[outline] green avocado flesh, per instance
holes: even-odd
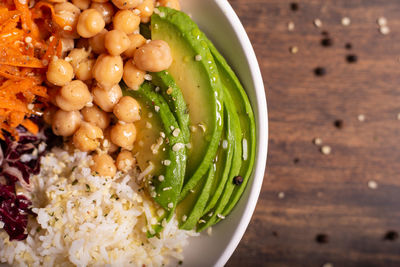
[[[155,73],[151,73],[152,77],[151,82],[146,81],[136,92],[131,90],[121,83],[124,95],[129,95],[138,100],[141,105],[141,120],[137,122],[137,140],[133,151],[142,172],[147,170],[145,179],[148,192],[164,210],[164,214],[157,213],[158,221],[147,234],[152,237],[162,230],[165,221],[169,221],[175,213],[181,229],[201,231],[225,218],[231,211],[239,200],[248,182],[254,165],[256,130],[253,112],[248,98],[238,78],[222,56],[192,20],[182,12],[160,6],[151,18],[151,26],[141,24],[141,33],[154,40],[164,40],[169,44],[174,62],[168,70]],[[243,183],[237,186],[233,181],[238,175],[243,177]]]
[[[200,37],[201,33],[196,24],[185,14],[172,9],[159,7],[161,16],[157,14],[153,14],[151,20],[151,36],[153,40],[163,40],[169,44],[173,60],[172,64],[167,71],[175,80],[181,90],[188,109],[191,125],[193,130],[190,137],[190,144],[192,148],[188,152],[188,160],[185,178],[185,183],[179,200],[182,200],[197,184],[204,176],[208,170],[217,150],[221,135],[223,123],[222,96],[221,87],[216,66],[210,51],[204,39]]]

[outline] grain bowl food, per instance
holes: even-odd
[[[0,180],[0,261],[13,265],[73,265],[80,266],[107,265],[160,266],[183,260],[182,252],[189,238],[226,218],[240,199],[252,172],[255,156],[255,124],[253,112],[247,96],[238,78],[212,43],[188,15],[180,11],[179,1],[173,0],[55,1],[6,0],[0,4],[0,113],[1,121]]]

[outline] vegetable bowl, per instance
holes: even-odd
[[[242,237],[256,205],[265,169],[267,142],[267,111],[262,79],[252,47],[237,17],[227,2],[219,1],[141,0],[56,0],[29,2],[22,0],[12,0],[0,3],[2,36],[13,36],[1,42],[0,88],[2,92],[0,145],[0,262],[16,265],[52,265],[168,266],[176,262],[190,266],[224,265]]]

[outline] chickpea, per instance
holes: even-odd
[[[62,54],[65,56],[67,52],[71,51],[74,47],[74,39],[72,38],[61,38],[62,50]]]
[[[80,13],[80,9],[71,3],[69,2],[65,2],[63,3],[59,3],[55,5],[54,6],[55,15],[63,20],[64,20],[65,24],[63,26],[64,32],[63,30],[62,35],[63,37],[74,38],[78,38],[79,36],[77,35],[76,28],[78,20]]]
[[[145,72],[137,68],[132,61],[133,60],[130,60],[125,63],[123,74],[123,79],[126,84],[130,89],[134,90],[138,90],[140,86],[144,81]]]
[[[47,80],[51,83],[58,86],[63,86],[70,82],[74,76],[73,69],[72,65],[66,61],[62,59],[58,59],[56,60],[52,60],[48,66],[48,69],[46,73]]]
[[[132,9],[138,6],[144,0],[112,0],[112,3],[117,7],[120,9]]]
[[[140,4],[137,8],[140,12],[141,21],[144,23],[146,23],[149,21],[150,17],[153,13],[154,9],[154,4],[153,0],[144,0],[142,4]]]
[[[110,155],[102,153],[103,154],[97,154],[92,157],[93,163],[92,167],[91,165],[91,170],[101,176],[114,177],[116,173],[117,170],[113,159]]]
[[[108,23],[112,22],[112,18],[115,12],[114,7],[111,3],[108,2],[104,3],[99,3],[93,2],[90,7],[91,8],[95,9],[102,15],[105,22],[105,24],[110,24]]]
[[[121,121],[120,121],[112,127],[110,131],[110,137],[112,142],[117,145],[125,149],[129,150],[133,149],[133,145],[135,141],[136,137],[136,128],[134,124],[132,123],[121,123]]]
[[[81,62],[86,61],[90,53],[83,48],[73,48],[66,58],[67,61],[67,58],[75,70],[73,71],[76,71],[78,66]]]
[[[134,122],[138,120],[140,120],[140,106],[138,102],[133,98],[129,96],[123,96],[120,100],[114,107],[113,112],[116,117],[120,120],[127,123]]]
[[[103,54],[107,52],[107,51],[104,45],[105,36],[108,31],[107,29],[103,29],[102,31],[95,36],[89,39],[89,44],[92,49],[93,52],[97,54]]]
[[[119,10],[115,15],[113,19],[113,25],[114,29],[117,29],[122,31],[126,33],[126,34],[130,34],[134,33],[138,29],[140,22],[140,17],[136,15],[133,11],[129,10]]]
[[[102,143],[102,149],[108,153],[112,153],[116,152],[119,148],[118,146],[111,142],[110,135],[110,127],[104,131],[104,139]]]
[[[130,58],[134,57],[134,53],[137,49],[138,48],[146,43],[146,39],[140,34],[132,34],[128,36],[130,41],[130,45],[128,49],[123,53],[123,56]]]
[[[57,110],[57,108],[55,106],[51,105],[49,107],[44,110],[43,114],[43,118],[46,124],[51,125],[53,124],[53,121],[54,115]]]
[[[82,151],[86,152],[95,150],[100,144],[100,139],[103,139],[103,134],[102,130],[98,127],[89,123],[81,123],[81,125],[78,130],[74,133],[73,138],[73,143],[76,148]]]
[[[62,87],[59,93],[56,97],[56,102],[58,106],[62,109],[66,111],[70,111],[79,110],[83,108],[86,104],[92,102],[92,97],[90,93],[86,84],[79,80],[75,80]]]
[[[76,75],[77,79],[79,79],[83,81],[86,81],[92,79],[92,70],[95,63],[95,60],[93,59],[89,59],[79,64],[76,70]]]
[[[128,49],[130,44],[130,41],[126,33],[120,30],[112,30],[105,34],[105,44],[104,42],[105,47],[109,53],[110,54],[114,56],[118,56],[119,55]]]
[[[93,68],[93,76],[100,85],[106,88],[110,88],[114,85],[119,83],[122,77],[123,73],[123,62],[121,56],[113,56],[102,54],[97,59],[95,64]]]
[[[72,135],[76,132],[79,127],[81,123],[81,116],[79,112],[80,111],[65,111],[60,109],[55,112],[55,113],[53,117],[52,125],[52,129],[55,135],[67,137]]]
[[[172,57],[169,45],[165,41],[161,40],[154,40],[142,46],[135,51],[134,57],[134,61],[137,67],[142,70],[152,72],[157,72],[168,69],[172,63]]]
[[[85,121],[90,123],[102,129],[102,130],[106,129],[109,125],[110,122],[110,118],[108,114],[100,109],[96,106],[91,106],[93,107],[86,107],[81,110],[81,112]]]
[[[72,0],[72,3],[80,9],[83,10],[85,10],[89,8],[91,1],[92,0]]]
[[[180,10],[181,10],[180,5],[178,0],[160,0],[158,1],[160,5],[161,6],[168,7],[173,9]]]
[[[101,14],[95,9],[86,9],[80,14],[77,25],[77,31],[79,35],[85,38],[89,38],[94,36],[99,33],[103,28],[104,30],[105,22]]]
[[[122,91],[119,85],[117,84],[115,85],[109,89],[105,89],[101,87],[97,86],[92,89],[92,93],[94,102],[96,104],[103,110],[107,112],[112,112],[112,111],[114,107],[119,101],[122,96]]]
[[[135,165],[136,161],[134,157],[133,156],[131,151],[123,150],[118,155],[116,161],[116,165],[118,170],[125,172],[129,171]]]

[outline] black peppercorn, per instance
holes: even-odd
[[[314,72],[316,76],[324,76],[326,73],[326,69],[322,67],[318,67],[314,69]]]
[[[241,176],[236,176],[233,178],[233,182],[235,185],[239,185],[243,183],[243,177]]]
[[[348,55],[347,54],[346,59],[348,63],[353,63],[357,62],[358,58],[356,55],[352,54]]]
[[[300,8],[299,7],[298,3],[292,3],[291,2],[290,7],[292,11],[296,11]]]

